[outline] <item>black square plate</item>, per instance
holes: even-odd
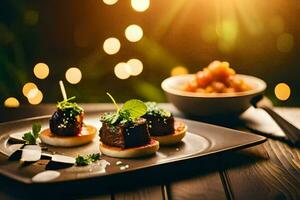
[[[170,167],[188,160],[197,159],[201,157],[208,156],[226,151],[244,148],[258,144],[267,141],[265,137],[208,124],[184,119],[176,118],[176,119],[184,122],[188,125],[188,130],[186,135],[182,142],[176,145],[167,147],[160,147],[159,151],[154,155],[149,157],[134,159],[126,159],[112,158],[102,155],[102,161],[83,167],[76,166],[55,168],[56,171],[60,172],[60,176],[48,182],[49,184],[54,183],[61,183],[95,179],[98,181],[107,180],[121,174],[123,178],[127,174],[131,174],[140,172],[146,169],[155,169],[159,171],[160,167]],[[37,183],[32,180],[32,177],[41,172],[52,169],[48,160],[43,160],[27,165],[21,165],[19,161],[9,161],[7,155],[10,155],[15,146],[8,143],[9,134],[22,132],[23,133],[31,129],[32,123],[41,123],[43,128],[48,128],[48,124],[49,116],[21,120],[12,122],[4,123],[0,125],[0,160],[0,174],[20,182],[28,184],[46,184],[44,183]],[[99,152],[99,138],[97,136],[92,143],[83,146],[71,148],[64,148],[48,146],[49,151],[75,157],[80,154],[82,155]],[[85,122],[100,129],[99,114],[85,114]],[[124,165],[128,165],[130,167],[121,170],[120,166],[115,163],[120,160]],[[110,163],[105,169],[104,160]]]

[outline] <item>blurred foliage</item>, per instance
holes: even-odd
[[[235,1],[173,0],[152,1],[149,9],[142,13],[135,12],[130,6],[130,0],[120,0],[113,6],[106,5],[100,0],[73,0],[55,1],[47,0],[43,1],[31,0],[0,0],[0,102],[11,96],[17,97],[22,104],[28,104],[27,99],[22,94],[22,88],[25,83],[31,81],[36,83],[44,94],[44,102],[57,102],[61,97],[57,80],[64,79],[64,72],[70,67],[79,67],[84,76],[78,85],[65,84],[69,95],[76,95],[79,102],[109,102],[105,94],[107,91],[121,101],[131,98],[140,98],[145,100],[166,101],[164,94],[160,88],[160,84],[163,79],[169,76],[172,68],[178,65],[183,65],[192,73],[203,67],[213,60],[217,59],[229,61],[238,72],[253,75],[265,79],[269,86],[266,93],[276,105],[299,105],[300,95],[299,40],[300,27],[298,25],[300,2],[289,0],[276,0],[269,2],[254,0]],[[114,66],[120,62],[125,62],[131,58],[138,58],[144,63],[144,71],[138,76],[123,80],[117,79],[114,74]],[[138,24],[144,29],[144,36],[142,40],[136,43],[129,43],[124,36],[124,29],[131,24]],[[284,81],[289,84],[293,94],[287,102],[281,102],[276,99],[273,91],[276,84]],[[112,36],[121,39],[121,51],[112,56],[105,54],[102,48],[103,41],[107,38]],[[37,62],[46,62],[50,68],[50,76],[44,80],[40,80],[34,77],[32,70]],[[293,37],[290,46],[278,44],[278,37],[284,33],[290,33]],[[286,52],[278,51],[278,45],[282,47]]]

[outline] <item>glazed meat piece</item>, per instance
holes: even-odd
[[[150,140],[150,136],[147,127],[146,119],[140,118],[133,123],[135,124],[123,124],[111,125],[105,122],[104,121],[100,130],[100,141],[107,145],[115,147],[126,148],[128,148],[142,146],[149,144]]]
[[[146,114],[142,117],[147,120],[148,124],[148,128],[151,136],[159,136],[173,134],[174,132],[174,118],[172,114],[169,111],[159,108],[155,102],[146,102],[147,110]]]
[[[147,119],[148,124],[148,128],[151,135],[155,136],[159,136],[173,134],[174,132],[174,118],[172,114],[169,116],[163,116],[157,115],[147,114],[143,116],[143,118]]]
[[[83,124],[83,111],[79,114],[75,115],[72,108],[69,109],[63,109],[65,110],[58,109],[52,116],[49,122],[49,124],[51,132],[57,135],[62,136],[73,136],[78,135],[81,131]]]

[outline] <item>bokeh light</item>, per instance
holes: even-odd
[[[80,70],[81,69],[75,68],[77,67],[74,67],[70,68],[66,71],[65,76],[67,81],[72,84],[76,84],[80,82],[82,78],[82,74]]]
[[[114,72],[117,78],[122,79],[126,79],[130,77],[130,74],[128,72],[129,65],[128,67],[127,63],[123,62],[121,62],[117,64],[114,69]]]
[[[118,0],[103,0],[104,3],[108,5],[112,5],[118,2]]]
[[[23,87],[22,92],[25,97],[27,97],[29,92],[33,89],[37,88],[36,84],[32,83],[33,82],[30,82],[26,83]]]
[[[14,97],[10,97],[6,99],[4,103],[4,106],[6,107],[13,108],[21,106],[20,105],[19,101]]]
[[[111,55],[115,54],[119,51],[121,46],[120,41],[116,38],[111,37],[111,38],[106,39],[103,44],[103,49],[107,54]]]
[[[178,66],[174,67],[171,71],[171,76],[175,76],[179,75],[188,74],[188,69],[186,67],[182,66]]]
[[[43,99],[43,93],[41,91],[36,88],[31,90],[30,91],[28,95],[28,102],[33,105],[36,105],[41,103]]]
[[[35,88],[31,89],[28,93],[27,98],[30,99],[34,98],[37,94],[38,94],[39,90],[38,88]]]
[[[129,60],[128,59],[127,65],[127,69],[126,67],[128,74],[129,74],[133,76],[136,76],[140,74],[143,70],[143,63],[138,59],[134,58]]]
[[[126,38],[131,42],[136,42],[140,40],[143,36],[143,31],[141,27],[135,24],[131,24],[133,25],[130,25],[126,28],[125,33]]]
[[[36,10],[28,9],[30,10],[26,10],[24,13],[24,23],[29,26],[33,26],[37,24],[39,20],[39,14]]]
[[[131,5],[133,9],[139,12],[143,12],[149,8],[150,4],[150,0],[131,0]]]
[[[287,100],[290,96],[291,92],[290,87],[285,83],[280,83],[278,84],[277,84],[274,91],[276,96],[279,100],[283,101]]]
[[[49,73],[49,68],[47,64],[43,63],[37,63],[35,66],[33,72],[34,70],[34,74],[37,78],[41,79],[44,79],[48,77]]]
[[[294,39],[292,35],[288,33],[284,33],[280,35],[277,40],[277,47],[278,51],[285,53],[290,52],[292,50],[294,43]]]

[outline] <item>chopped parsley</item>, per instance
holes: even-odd
[[[170,117],[171,115],[172,114],[168,111],[164,109],[162,109],[158,107],[156,102],[146,102],[145,104],[147,107],[147,113],[145,114],[151,115],[165,117]]]
[[[60,102],[58,102],[57,107],[59,109],[63,111],[69,110],[68,111],[70,112],[70,116],[76,116],[82,113],[83,111],[83,110],[77,103],[71,102],[69,102],[73,100],[77,97],[74,96],[72,97],[67,99]]]
[[[26,132],[22,138],[24,141],[25,139],[25,144],[31,145],[35,145],[36,143],[36,141],[39,136],[39,134],[41,130],[41,124],[33,124],[32,126],[32,130],[28,132]]]
[[[137,119],[142,116],[146,113],[147,109],[146,105],[142,101],[135,99],[130,100],[126,101],[122,107],[120,109],[113,97],[108,93],[106,94],[110,97],[114,104],[116,108],[116,112],[109,113],[105,113],[101,116],[100,121],[103,122],[107,123],[111,125],[132,123]]]
[[[76,159],[76,165],[81,166],[85,166],[97,161],[98,160],[100,160],[100,154],[98,153],[94,154],[90,154],[85,156],[78,155]]]

